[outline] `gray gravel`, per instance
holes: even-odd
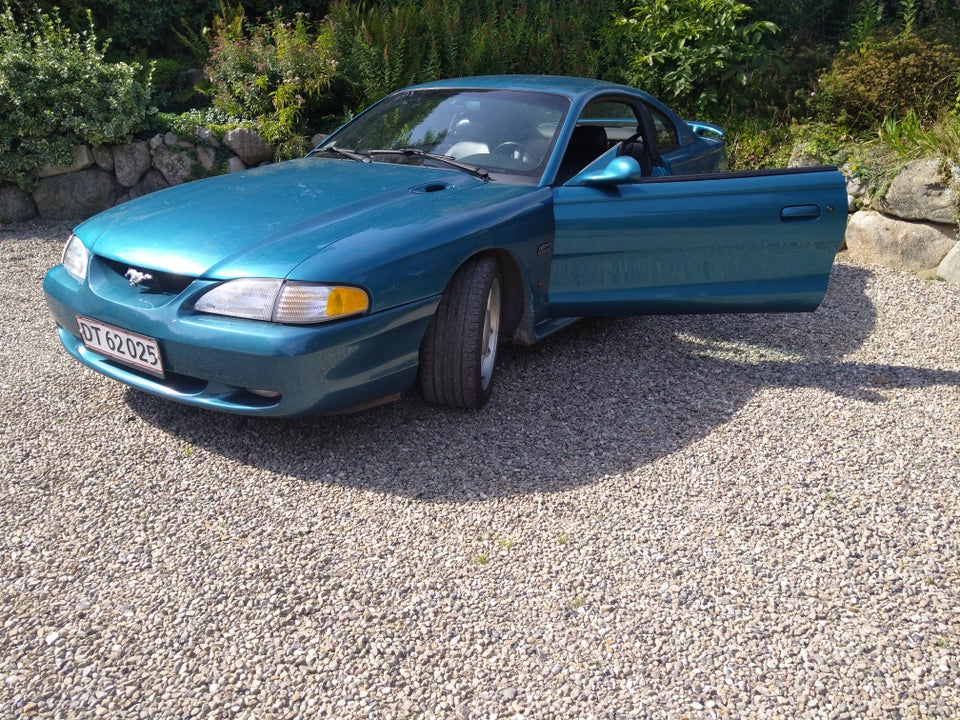
[[[354,416],[281,422],[206,413],[134,392],[81,367],[60,349],[42,298],[40,279],[58,257],[68,226],[38,223],[0,230],[0,717],[88,718],[960,718],[960,288],[874,268],[838,263],[824,307],[808,315],[664,317],[587,321],[535,348],[506,348],[494,398],[481,413],[445,411],[424,405],[416,396]]]

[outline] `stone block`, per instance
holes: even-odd
[[[151,167],[152,160],[148,144],[144,142],[135,142],[116,147],[114,155],[115,163],[115,173],[118,181],[123,187],[128,188],[134,187]]]
[[[133,199],[154,192],[171,186],[166,180],[159,170],[151,168],[144,175],[136,185],[129,190],[129,199]]]
[[[270,145],[257,133],[253,130],[245,128],[237,128],[229,131],[224,135],[223,144],[240,158],[248,168],[273,159],[273,151]]]
[[[40,217],[44,219],[67,220],[74,221],[84,219],[113,206],[121,191],[113,175],[97,168],[91,168],[82,171],[41,179],[32,195]]]
[[[36,217],[38,213],[37,208],[31,195],[27,192],[14,185],[0,185],[0,224],[8,222],[22,222]]]
[[[955,243],[954,247],[949,251],[947,255],[938,267],[937,274],[952,283],[960,284],[960,243]]]
[[[80,145],[75,147],[75,156],[72,163],[63,165],[47,165],[41,168],[38,172],[39,178],[47,178],[81,171],[89,168],[94,165],[95,161],[93,154],[89,147],[85,145]]]
[[[187,151],[179,151],[164,145],[156,149],[153,156],[153,164],[171,186],[181,184],[193,176],[193,170],[194,160]]]
[[[898,270],[917,272],[937,267],[955,244],[955,229],[949,226],[907,221],[889,217],[875,211],[862,211],[852,215],[849,220],[846,233],[846,244],[850,255],[855,261],[886,266]]]
[[[101,169],[108,172],[113,172],[115,167],[113,146],[95,146],[92,150],[93,155],[96,165]]]
[[[954,193],[950,188],[945,186],[941,177],[940,160],[936,158],[927,158],[911,161],[897,176],[880,202],[880,208],[883,212],[903,219],[946,224],[956,222],[958,210]]]

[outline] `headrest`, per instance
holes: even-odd
[[[571,145],[583,149],[589,148],[594,149],[598,155],[602,152],[607,149],[607,138],[606,133],[603,127],[592,125],[578,125],[574,129],[571,139]]]

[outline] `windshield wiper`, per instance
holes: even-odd
[[[360,162],[371,162],[370,158],[366,155],[350,149],[336,147],[336,145],[312,150],[307,156],[323,152],[332,153],[346,158]]]
[[[432,153],[416,148],[404,148],[400,149],[377,149],[368,151],[369,155],[386,155],[395,156],[418,157],[427,159],[439,162],[451,167],[464,171],[483,180],[490,180],[490,174],[485,170],[474,165],[460,162],[449,156]]]

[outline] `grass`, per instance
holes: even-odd
[[[730,118],[722,123],[727,131],[726,142],[730,169],[734,171],[785,167],[789,158],[791,149],[790,126],[772,119],[740,118]]]
[[[856,178],[865,187],[868,199],[883,196],[897,175],[909,161],[922,157],[939,157],[943,159],[943,184],[956,184],[948,159],[960,157],[960,109],[946,109],[935,123],[923,124],[914,112],[908,112],[901,117],[889,116],[870,132],[855,132],[844,126],[821,122],[770,118],[729,118],[721,122],[727,129],[727,145],[730,168],[736,171],[787,167],[792,155],[800,153],[817,163],[842,167],[846,175]]]
[[[955,110],[946,112],[932,125],[924,126],[916,114],[910,110],[903,118],[886,117],[878,130],[879,139],[888,147],[904,159],[912,159],[925,156],[955,156],[960,150],[960,114]]]

